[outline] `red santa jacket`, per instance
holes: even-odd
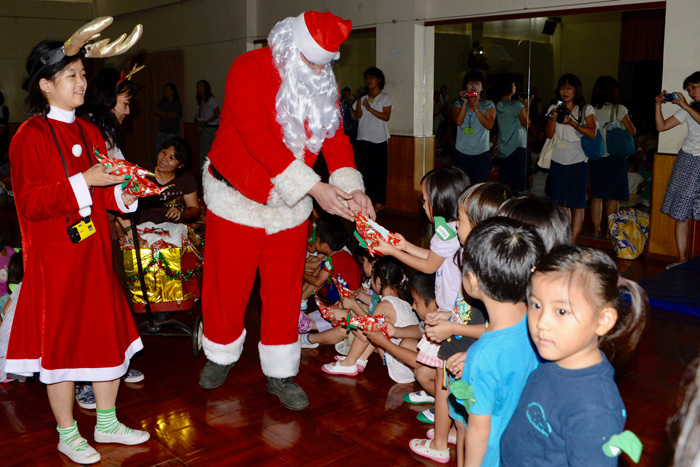
[[[305,150],[303,155],[295,155],[283,142],[281,128],[276,121],[275,100],[281,81],[268,47],[243,54],[234,61],[228,74],[220,126],[209,154],[210,163],[227,182],[215,178],[210,170],[206,170],[203,177],[204,195],[208,208],[217,215],[236,223],[263,228],[272,233],[299,225],[308,218],[313,203],[306,193],[321,179],[311,168],[317,156]],[[354,154],[348,138],[340,125],[334,136],[324,141],[322,150],[331,175],[329,182],[348,192],[364,188],[361,176],[354,166]]]

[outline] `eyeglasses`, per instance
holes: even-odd
[[[308,66],[313,70],[320,73],[320,71],[321,73],[324,69],[332,67],[332,62],[330,62],[324,65],[319,65],[314,63],[310,61],[300,52],[300,56],[302,60]]]

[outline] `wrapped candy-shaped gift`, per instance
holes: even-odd
[[[119,176],[124,176],[125,180],[121,187],[124,192],[137,197],[145,197],[159,194],[168,187],[160,187],[146,178],[148,176],[156,176],[153,173],[137,165],[124,160],[110,158],[99,153],[98,149],[93,149],[95,155],[97,159],[104,167],[109,168],[116,167],[116,169],[112,174]]]
[[[384,256],[373,248],[378,245],[378,240],[380,239],[392,245],[396,245],[399,241],[397,237],[382,226],[362,214],[358,214],[355,221],[356,225],[356,230],[355,235],[360,243],[360,245],[366,248],[373,257],[375,255]]]
[[[338,304],[330,305],[326,305],[319,299],[318,294],[315,294],[314,297],[318,308],[323,318],[327,320],[334,327],[340,326],[345,327],[348,321],[344,318],[341,320],[337,320],[333,312],[333,311],[341,308]]]
[[[347,323],[347,330],[355,329],[368,332],[380,331],[388,339],[390,338],[386,329],[386,317],[383,315],[374,315],[370,316],[355,316],[350,318]]]
[[[347,284],[344,280],[338,280],[338,277],[334,276],[331,276],[331,280],[337,289],[338,292],[341,297],[350,298],[357,298],[357,295],[352,291],[348,289]]]

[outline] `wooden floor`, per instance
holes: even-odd
[[[416,414],[427,407],[406,405],[402,400],[404,393],[418,389],[415,384],[395,384],[390,380],[377,355],[371,357],[366,371],[355,377],[329,376],[320,371],[321,364],[333,361],[334,351],[330,346],[303,350],[298,381],[310,397],[310,408],[301,412],[286,411],[265,389],[265,379],[260,370],[258,354],[260,298],[257,286],[251,297],[246,322],[248,337],[241,358],[222,387],[207,392],[197,385],[199,373],[206,360],[204,356],[193,356],[191,339],[175,337],[144,337],[145,350],[133,361],[133,366],[145,373],[146,380],[138,384],[122,384],[118,400],[118,415],[123,422],[150,431],[152,439],[141,446],[94,445],[102,455],[101,465],[149,466],[156,465],[349,466],[353,464],[391,466],[439,465],[412,454],[407,447],[410,438],[423,437],[430,426],[417,421]],[[645,444],[640,466],[669,466],[666,430],[667,419],[676,411],[678,385],[687,364],[697,356],[700,339],[700,319],[654,310],[637,351],[625,369],[618,373],[618,383],[629,414],[627,428],[635,432]],[[0,465],[72,465],[70,461],[56,450],[58,439],[44,386],[38,382],[0,384]],[[416,240],[429,230],[418,220],[385,215],[384,224]],[[665,264],[642,260],[620,262],[620,269],[635,280],[660,271]],[[17,245],[17,230],[10,222],[14,215],[12,203],[0,201],[0,220],[4,232],[10,230],[8,243]],[[95,412],[75,407],[75,415],[83,435],[92,443]],[[193,318],[191,314],[175,315],[190,325]]]

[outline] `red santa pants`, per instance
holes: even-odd
[[[208,359],[221,365],[238,361],[245,337],[244,316],[258,268],[261,276],[261,295],[262,303],[260,352],[263,371],[268,376],[285,377],[297,374],[300,355],[298,339],[298,321],[308,227],[306,221],[298,226],[273,234],[267,234],[264,229],[250,227],[234,223],[217,216],[210,211],[207,215],[207,226],[202,295],[202,305],[204,328],[204,349]]]

